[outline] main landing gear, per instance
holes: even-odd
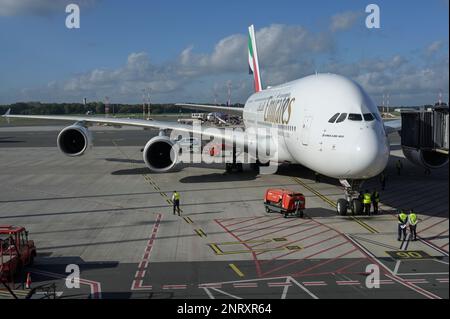
[[[352,181],[344,180],[340,180],[340,183],[344,186],[345,190],[345,199],[339,199],[337,202],[337,207],[336,207],[338,215],[343,216],[347,215],[349,207],[353,215],[357,215],[362,214],[364,208],[360,198],[360,189],[364,181],[362,180],[350,180]]]

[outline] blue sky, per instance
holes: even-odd
[[[218,102],[226,102],[226,84],[231,81],[233,102],[244,102],[252,91],[252,79],[247,73],[245,39],[248,24],[255,24],[264,85],[275,85],[307,75],[316,71],[340,73],[361,83],[377,103],[381,103],[381,95],[390,94],[391,104],[417,105],[434,102],[441,90],[448,101],[449,72],[448,59],[448,0],[412,1],[361,1],[357,0],[275,1],[222,1],[192,0],[188,1],[52,0],[0,0],[0,104],[33,100],[63,102],[61,101],[101,100],[108,95],[111,101],[137,103],[141,101],[143,88],[151,88],[152,100],[156,102],[173,102],[182,101],[213,102],[216,95]],[[67,3],[79,3],[81,10],[81,28],[70,30],[65,27],[65,7]],[[365,24],[365,6],[374,2],[381,8],[381,29],[366,29]]]

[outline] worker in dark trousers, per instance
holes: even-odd
[[[410,231],[411,240],[416,241],[417,239],[417,226],[418,220],[417,216],[413,210],[410,210],[408,217],[408,220]]]
[[[385,190],[386,182],[386,176],[384,172],[383,171],[380,175],[381,190],[383,191]]]
[[[175,215],[177,210],[177,212],[180,217],[180,196],[178,192],[176,191],[174,191],[172,196],[173,208],[173,214]]]
[[[318,172],[314,172],[315,178],[315,182],[318,183],[320,182],[320,174]]]
[[[403,210],[399,210],[399,212],[397,216],[398,220],[398,241],[400,241],[402,240],[402,236],[403,234],[403,239],[406,240],[406,228],[408,220],[408,216]]]
[[[371,197],[372,197],[368,190],[367,189],[363,195],[363,201],[365,213],[366,215],[370,216],[371,201],[372,203]]]
[[[374,214],[378,214],[379,205],[380,199],[380,195],[378,191],[376,190],[374,190],[371,197],[373,207],[374,211]]]
[[[400,176],[401,175],[401,171],[403,167],[402,161],[399,159],[396,163],[397,174]]]

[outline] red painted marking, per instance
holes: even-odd
[[[250,221],[254,221],[258,219],[264,218],[268,218],[265,216],[262,216],[258,217],[253,217],[249,219],[244,219],[244,221],[241,220],[241,221],[233,223],[229,225],[225,225],[226,227],[230,227],[235,225],[244,223]],[[233,220],[235,220],[234,218]],[[221,222],[223,222],[222,220]]]
[[[250,246],[245,243],[243,243],[241,239],[230,231],[228,228],[223,225],[216,219],[215,218],[215,222],[220,226],[230,235],[236,239],[241,243],[248,249],[252,252],[252,257],[255,263],[256,271],[258,276],[261,277],[261,270],[258,259],[257,258],[255,253]]]
[[[448,220],[444,219],[431,225],[423,229],[422,229],[418,232],[417,232],[418,234],[423,232],[442,223],[444,222],[448,222]]]
[[[325,286],[328,284],[323,281],[315,281],[313,282],[303,282],[301,283],[305,286]]]
[[[144,286],[142,280],[147,269],[153,246],[160,224],[162,218],[162,214],[158,214],[154,225],[152,230],[150,239],[149,239],[145,248],[143,256],[138,266],[138,271],[136,272],[134,280],[132,284],[132,290],[143,290],[152,289],[151,285]]]
[[[187,285],[183,284],[179,285],[163,285],[162,289],[186,289],[187,287]]]
[[[288,234],[283,236],[285,238],[286,238],[299,233],[305,232],[318,227],[321,227],[321,225],[317,225],[304,229],[300,230],[293,233]],[[254,248],[260,245],[262,245],[266,243],[264,242],[265,243],[260,243],[252,246],[252,248]],[[283,245],[278,247],[276,248],[279,248],[285,246]],[[291,241],[290,243],[292,243]]]
[[[318,268],[324,265],[334,261],[357,250],[358,249],[354,247],[353,249],[342,254],[336,257],[317,264],[304,270],[300,272],[296,273],[296,275],[298,275],[309,272],[310,270]]]
[[[95,281],[88,280],[80,278],[79,277],[79,281],[81,284],[85,284],[90,286],[92,298],[95,299],[101,299],[101,285],[99,282]],[[37,270],[31,270],[32,273],[35,273],[54,278],[63,279],[67,278],[66,277],[66,276],[59,274],[45,271]]]
[[[322,240],[309,245],[302,248],[304,249],[301,250],[305,250],[306,249],[317,245],[323,243],[340,236],[341,235],[337,234],[332,237],[328,238]],[[271,262],[282,257],[284,257],[292,254],[297,252],[299,252],[294,250],[294,251],[289,252],[273,258],[267,261],[262,263],[263,264]],[[329,231],[331,230],[326,230],[321,232],[316,234],[316,235],[324,233]],[[304,259],[307,258],[306,256]],[[309,238],[311,238],[310,236]],[[299,241],[298,239],[297,241]]]
[[[271,271],[263,273],[265,274],[263,275],[267,275],[274,272],[278,271],[282,269],[298,263],[303,261],[307,259],[308,258],[318,255],[325,252],[343,245],[347,243],[348,242],[343,242],[341,243],[340,243],[331,247],[329,247],[320,251],[303,258],[304,259],[295,260],[286,264],[273,269]]]
[[[339,273],[346,269],[347,269],[362,262],[363,260],[364,259],[360,259],[347,265],[335,271],[337,273]]]
[[[281,282],[277,282],[273,283],[268,283],[268,287],[283,287],[288,286],[286,287],[291,287],[292,285],[291,283]]]
[[[291,241],[275,248],[280,248],[294,244],[301,241],[305,239],[309,239],[321,234],[331,231],[328,229],[324,231],[322,230],[314,234],[305,236],[300,238],[293,241]],[[282,257],[296,252],[297,251],[293,251],[280,256]],[[305,246],[307,247],[303,247],[303,250],[309,247],[311,246]],[[266,252],[262,252],[258,254],[256,255],[258,255]],[[275,258],[280,258],[278,257],[277,257]]]
[[[246,239],[247,240],[252,240],[269,235],[275,233],[279,232],[292,228],[300,226],[305,224],[309,222],[304,222],[302,223],[291,225],[277,229],[267,233]],[[272,226],[270,227],[266,227],[268,228],[272,228]],[[275,225],[273,226],[278,226],[276,225]],[[241,236],[243,235],[242,233]]]
[[[287,221],[285,219],[283,222],[268,226],[262,228],[254,229],[245,233],[238,235],[240,236],[244,236],[253,233],[258,232],[262,230],[270,229],[277,226],[289,223],[292,223],[293,221],[297,221],[297,219],[294,219],[290,220]],[[247,240],[249,240],[248,238]]]
[[[277,218],[267,218],[267,219],[261,222],[256,223],[234,229],[230,229],[230,231],[234,232],[239,231],[245,231],[245,229],[254,226],[259,225],[264,223],[273,221],[279,219]]]

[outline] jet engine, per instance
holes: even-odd
[[[402,148],[405,157],[413,163],[419,166],[431,169],[437,169],[447,165],[449,160],[448,155],[440,153],[433,151],[423,150],[405,147]]]
[[[93,140],[91,135],[87,128],[77,124],[75,124],[70,126],[63,129],[59,134],[57,138],[57,144],[61,152],[69,156],[79,156],[83,155],[89,146],[92,146],[92,142]]]
[[[146,164],[152,171],[157,173],[166,172],[172,169],[176,165],[178,161],[179,149],[178,145],[167,136],[156,136],[149,140],[146,145],[143,151],[143,157]]]

